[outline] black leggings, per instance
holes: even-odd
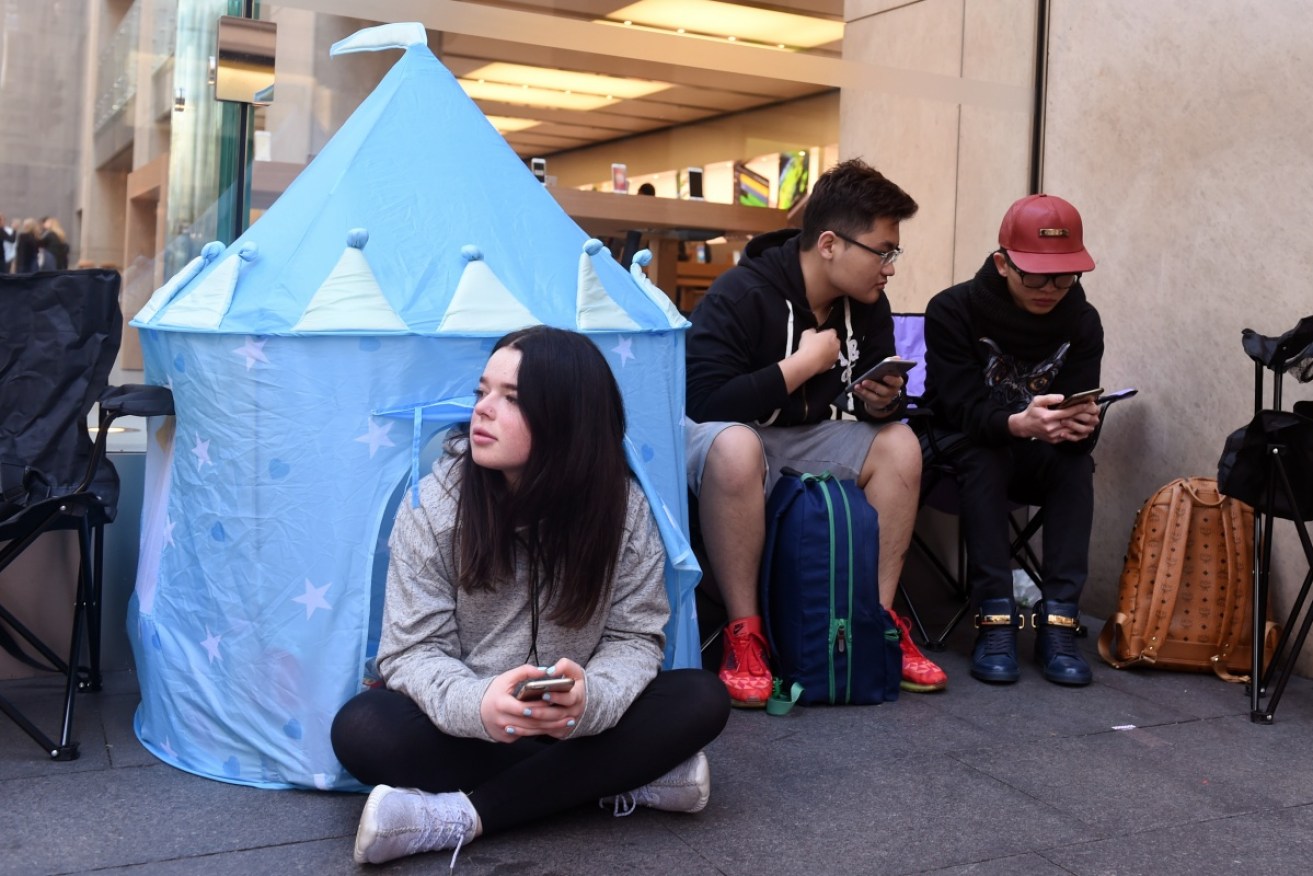
[[[364,785],[385,784],[437,793],[465,790],[479,813],[485,833],[492,833],[639,787],[663,775],[714,740],[728,721],[729,701],[725,687],[713,673],[698,669],[661,671],[611,729],[596,735],[558,741],[546,736],[526,737],[509,744],[449,736],[440,731],[417,705],[402,693],[381,689],[365,691],[346,703],[334,719],[331,735],[335,754],[344,767]]]

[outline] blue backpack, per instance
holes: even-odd
[[[767,503],[767,533],[760,580],[761,611],[783,696],[772,699],[768,711],[785,713],[793,703],[868,704],[897,700],[901,675],[901,653],[897,631],[878,599],[878,516],[854,481],[835,479],[830,473],[804,474],[785,468]]]

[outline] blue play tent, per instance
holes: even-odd
[[[355,788],[330,751],[329,728],[336,710],[365,684],[379,629],[388,535],[397,504],[420,475],[423,451],[442,430],[469,417],[474,386],[495,339],[511,329],[540,323],[586,331],[608,357],[627,403],[630,461],[653,506],[666,543],[672,619],[667,629],[667,667],[699,664],[692,590],[699,573],[688,546],[682,432],[684,319],[636,267],[628,273],[568,218],[427,48],[422,25],[372,27],[334,46],[333,54],[400,48],[405,53],[323,150],[256,224],[228,248],[214,242],[156,293],[138,315],[148,382],[172,387],[177,416],[150,421],[141,556],[128,622],[143,696],[134,724],[140,741],[161,760],[202,776],[261,787]]]

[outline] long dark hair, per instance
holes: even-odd
[[[499,339],[492,352],[511,347],[522,354],[517,378],[517,400],[531,437],[530,455],[513,492],[501,472],[476,466],[467,444],[459,464],[462,475],[455,534],[456,565],[461,589],[488,590],[514,579],[517,548],[525,551],[530,577],[549,608],[547,616],[567,627],[582,627],[597,612],[609,592],[626,518],[629,473],[623,446],[626,424],[622,398],[608,363],[593,342],[576,332],[541,326],[515,331]]]

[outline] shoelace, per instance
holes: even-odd
[[[613,817],[622,817],[630,815],[634,812],[638,805],[636,797],[633,792],[627,792],[616,795],[612,800]],[[606,799],[599,800],[599,806],[605,808],[606,804]]]
[[[449,871],[453,871],[460,851],[468,837],[468,829],[464,824],[448,821],[442,812],[434,807],[428,797],[421,797],[429,816],[421,837],[421,848],[438,848],[454,838],[456,842],[449,866]]]
[[[759,636],[749,633],[742,635],[729,635],[729,643],[734,655],[736,663],[740,668],[746,667],[751,675],[770,674],[762,658],[765,651],[765,642]]]
[[[1074,632],[1065,628],[1050,627],[1047,635],[1049,652],[1058,656],[1073,656],[1077,654],[1079,648],[1076,644]]]
[[[464,833],[462,832],[458,840],[449,865],[449,871],[453,873],[458,854],[464,842]]]
[[[1011,632],[1011,627],[1004,626],[1000,627],[985,627],[984,646],[985,654],[1001,654],[1011,652],[1014,638]]]
[[[926,659],[912,637],[910,626],[910,622],[898,614],[891,612],[891,617],[900,636],[900,645],[902,650],[913,658]]]

